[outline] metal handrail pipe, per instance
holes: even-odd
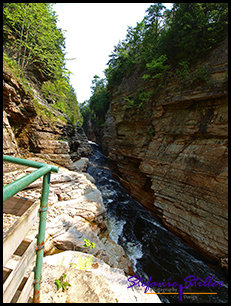
[[[34,286],[33,303],[39,303],[40,299],[40,285],[42,273],[42,266],[44,251],[45,237],[46,221],[48,205],[49,190],[50,182],[50,172],[47,173],[47,174],[43,176],[43,182],[42,195],[40,201],[40,207],[39,211],[40,215],[39,222],[39,232],[37,237],[36,262],[34,278]]]
[[[40,168],[14,181],[3,187],[3,202],[4,202],[17,193],[40,177],[47,173],[51,171],[51,166],[46,164],[44,164],[43,167]]]
[[[11,156],[5,155],[3,155],[3,161],[4,161],[8,162],[22,165],[30,167],[39,168],[43,167],[49,164],[33,161],[31,160],[23,159]],[[59,166],[49,165],[51,167],[51,171],[54,172],[58,172],[59,170]]]
[[[59,167],[29,160],[3,155],[3,161],[22,165],[31,167],[38,168],[38,169],[14,181],[3,187],[3,202],[5,201],[42,176],[43,176],[43,181],[42,194],[40,200],[40,206],[39,211],[40,215],[39,220],[39,228],[37,237],[36,258],[35,270],[34,281],[34,288],[33,303],[40,303],[40,286],[42,271],[43,251],[45,240],[46,219],[47,215],[50,179],[51,172],[59,172]]]

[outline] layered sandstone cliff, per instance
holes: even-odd
[[[228,228],[227,176],[228,178],[227,165],[228,151],[227,147],[228,121],[227,70],[228,41],[226,40],[203,60],[198,61],[188,72],[191,77],[189,81],[180,80],[174,75],[166,81],[159,93],[144,102],[141,107],[132,106],[128,99],[133,100],[138,90],[148,93],[155,90],[158,84],[142,80],[142,72],[136,71],[128,78],[124,79],[119,87],[112,95],[111,104],[104,130],[103,148],[116,169],[120,182],[130,194],[156,215],[161,218],[166,227],[187,241],[210,258],[215,260],[227,257]]]
[[[3,65],[3,150],[4,154],[19,156],[29,156],[29,155],[46,158],[48,160],[73,170],[75,169],[73,162],[77,160],[82,156],[88,156],[93,154],[91,147],[83,130],[80,126],[73,127],[64,114],[51,108],[33,83],[26,89],[20,80],[16,78],[7,65]]]
[[[13,75],[11,71],[4,67],[3,78],[3,154],[26,158],[45,163],[58,163],[60,172],[51,175],[49,194],[44,254],[48,255],[44,259],[41,287],[40,302],[130,302],[149,302],[149,298],[145,297],[141,288],[135,289],[127,292],[127,276],[134,275],[132,264],[122,247],[110,239],[107,225],[106,212],[101,194],[94,184],[94,180],[88,173],[79,172],[87,168],[87,159],[79,157],[93,154],[91,147],[81,126],[72,127],[65,118],[63,114],[50,108],[39,92],[32,84],[28,93],[23,84]],[[33,171],[35,169],[8,163],[3,164],[3,185],[8,184]],[[38,201],[41,195],[42,177],[21,191],[16,195]],[[55,282],[64,272],[68,275],[68,281],[72,284],[68,291],[57,290]],[[19,217],[8,213],[3,216],[3,228],[5,234]],[[27,235],[28,239],[34,238],[38,230],[38,219]],[[89,259],[91,253],[92,265],[83,268],[78,260],[80,258]],[[95,243],[95,249],[85,248],[83,238]],[[8,269],[14,269],[16,259],[13,255],[7,263]],[[30,276],[34,261],[25,273]],[[155,302],[161,301],[155,294]],[[12,301],[16,298],[17,292]]]

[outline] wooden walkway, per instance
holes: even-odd
[[[3,204],[3,213],[14,215],[19,217],[5,233],[3,239],[3,302],[5,303],[9,302],[18,303],[27,302],[33,289],[34,273],[32,270],[26,278],[25,275],[31,263],[35,258],[36,254],[36,240],[35,238],[31,240],[25,238],[29,231],[32,227],[37,218],[37,216],[39,205],[38,201],[34,202],[26,198],[20,198],[14,196],[7,200]],[[17,259],[12,268],[12,259]]]

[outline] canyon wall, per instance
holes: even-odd
[[[227,161],[228,157],[227,141],[228,127],[228,106],[227,73],[228,40],[226,39],[204,59],[199,60],[190,70],[186,79],[181,79],[174,74],[166,79],[160,90],[141,105],[131,103],[138,91],[145,93],[154,92],[158,86],[158,82],[149,82],[142,79],[144,72],[136,70],[129,77],[124,79],[118,88],[112,92],[111,106],[107,116],[102,147],[112,164],[120,182],[127,191],[155,215],[159,217],[167,228],[181,237],[212,260],[216,260],[227,257],[228,229],[228,203],[227,199],[228,187]]]
[[[32,83],[26,88],[24,84],[14,75],[7,65],[3,64],[3,153],[9,155],[21,157],[37,156],[66,167],[71,170],[75,170],[73,163],[82,156],[88,156],[94,154],[86,136],[81,126],[73,126],[65,115],[59,111],[52,108],[43,97],[37,87]]]
[[[144,302],[148,301],[140,290],[131,291],[129,295],[120,294],[127,291],[127,275],[134,275],[132,264],[123,248],[110,239],[107,222],[105,209],[101,193],[94,184],[94,179],[89,174],[81,172],[80,167],[76,165],[76,161],[82,156],[92,155],[93,151],[81,126],[72,126],[64,115],[60,112],[51,108],[44,99],[40,91],[31,83],[28,88],[13,74],[11,70],[4,66],[3,73],[3,154],[24,158],[41,162],[54,163],[59,165],[59,172],[51,175],[49,193],[44,252],[45,256],[43,266],[40,300],[42,302],[73,302],[86,301],[86,290],[88,294],[87,302],[118,302],[137,301]],[[3,185],[8,184],[32,172],[35,169],[3,162]],[[41,198],[42,177],[19,192],[17,196],[37,201]],[[69,275],[73,273],[73,277],[70,281],[73,294],[69,290],[64,299],[63,291],[60,295],[55,284],[56,272],[60,274],[60,269]],[[9,213],[3,213],[3,226],[5,236],[19,217]],[[27,235],[26,239],[33,239],[37,233],[39,220],[37,220]],[[84,239],[88,239],[96,244],[94,250],[84,245]],[[10,258],[6,265],[10,269],[15,269],[15,258]],[[86,269],[79,257],[86,259],[91,259],[92,263]],[[85,289],[76,293],[86,277],[90,278],[86,282]],[[26,276],[30,275],[35,263],[34,260],[26,272]],[[71,253],[71,261],[64,268],[63,263]],[[99,290],[103,285],[108,294],[104,297]],[[55,253],[61,253],[61,259],[55,261],[59,255]],[[160,302],[157,294],[155,302]],[[72,263],[76,256],[77,262]],[[15,295],[12,301],[17,300]],[[111,291],[112,287],[117,289]],[[77,281],[80,275],[80,282]],[[50,286],[52,276],[52,286]]]

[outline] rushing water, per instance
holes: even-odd
[[[108,225],[110,233],[110,237],[116,242],[122,246],[132,262],[134,270],[137,276],[145,279],[145,283],[152,276],[151,282],[165,282],[163,284],[176,282],[185,286],[191,284],[188,282],[184,282],[185,277],[193,275],[200,278],[204,281],[207,277],[214,277],[211,283],[215,282],[221,282],[222,287],[207,287],[191,286],[183,290],[184,293],[192,292],[199,293],[214,293],[212,294],[183,294],[183,298],[182,302],[195,303],[203,302],[208,303],[220,302],[224,303],[228,302],[228,287],[224,274],[220,271],[216,271],[208,266],[208,261],[197,252],[189,246],[181,239],[173,234],[163,227],[160,221],[156,218],[128,194],[112,176],[112,173],[108,166],[108,159],[101,153],[96,144],[92,144],[94,155],[88,159],[91,161],[87,172],[95,178],[97,188],[101,191],[107,212]],[[162,294],[158,296],[162,302],[180,303],[178,294]],[[179,292],[179,287],[154,287],[155,292]],[[128,286],[133,285],[129,281]],[[153,295],[149,295],[151,301]]]

